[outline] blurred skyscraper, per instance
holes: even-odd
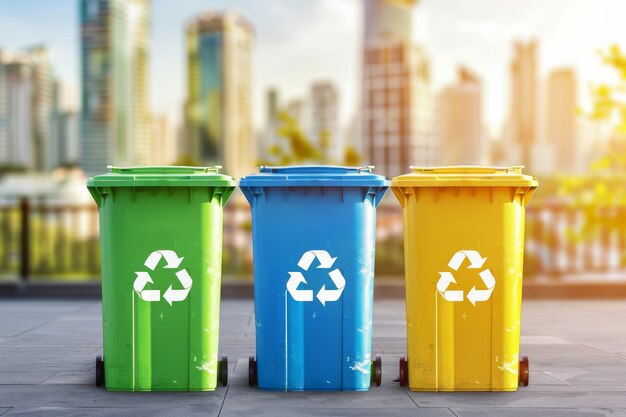
[[[20,166],[31,169],[46,170],[52,168],[49,153],[52,110],[52,95],[53,83],[49,50],[44,46],[38,46],[13,53],[5,50],[0,50],[0,164],[7,165]]]
[[[483,132],[481,102],[481,83],[477,76],[465,68],[460,68],[458,72],[458,81],[456,85],[445,88],[439,98],[439,115],[440,119],[439,128],[442,150],[442,161],[444,165],[466,165],[470,164],[483,165],[489,163],[489,148],[486,136]]]
[[[548,85],[546,132],[547,140],[552,146],[554,158],[554,168],[561,172],[574,172],[577,168],[577,135],[576,110],[577,104],[576,77],[573,69],[566,68],[552,71],[549,76]]]
[[[311,124],[311,114],[310,99],[304,98],[295,98],[288,101],[286,105],[285,110],[297,123],[301,131],[308,136],[310,134]]]
[[[361,114],[362,151],[364,162],[376,165],[377,172],[389,176],[393,176],[405,173],[410,165],[433,165],[438,163],[438,146],[433,134],[433,102],[430,86],[428,61],[422,49],[412,43],[412,9],[418,1],[412,0],[365,0],[362,101]]]
[[[513,154],[508,157],[512,164],[524,165],[529,169],[533,169],[534,161],[538,158],[540,150],[536,148],[537,136],[537,45],[534,40],[525,44],[517,41],[514,46],[514,56],[511,66],[511,100],[509,126],[510,144],[509,152]]]
[[[256,144],[253,137],[251,99],[252,52],[254,37],[254,27],[241,15],[231,10],[224,13],[206,12],[195,19],[187,26],[188,82],[187,100],[185,108],[186,130],[189,154],[202,163],[223,165],[225,172],[235,177],[240,177],[253,171],[256,158]]]
[[[49,154],[52,167],[64,166],[77,164],[79,160],[79,119],[76,107],[72,99],[72,92],[68,84],[57,81],[54,83],[53,96],[53,105]]]
[[[278,90],[272,87],[267,90],[266,97],[266,110],[267,112],[265,125],[263,131],[260,135],[258,154],[263,159],[269,160],[271,156],[270,151],[272,147],[278,144],[278,138],[277,131],[279,127],[279,97]]]
[[[320,81],[312,84],[310,92],[310,109],[311,113],[310,122],[310,134],[312,142],[322,151],[324,162],[339,163],[342,159],[343,142],[341,139],[339,129],[339,104],[338,91],[335,85],[329,81]]]
[[[151,158],[150,135],[151,123],[149,81],[151,0],[80,0],[81,39],[81,74],[82,84],[81,103],[81,164],[88,174],[103,172],[108,164],[124,165],[147,164]]]
[[[171,165],[177,160],[179,156],[176,130],[170,118],[166,115],[152,114],[152,127],[151,131],[152,139],[152,159],[149,164],[162,166],[165,165]]]

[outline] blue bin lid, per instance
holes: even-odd
[[[389,186],[389,183],[384,176],[372,174],[373,166],[361,167],[330,166],[320,165],[308,165],[306,166],[261,166],[259,173],[246,176],[241,179],[239,185],[252,187],[281,186],[384,186]]]

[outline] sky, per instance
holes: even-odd
[[[622,21],[626,13],[626,0],[421,0],[414,13],[414,40],[422,45],[430,59],[433,89],[435,93],[455,81],[457,67],[462,63],[481,77],[483,85],[483,118],[488,131],[497,136],[507,118],[509,101],[509,71],[513,41],[535,39],[539,42],[540,77],[544,80],[552,69],[563,67],[574,67],[578,75],[580,104],[586,107],[590,83],[608,80],[612,74],[600,64],[597,52],[615,42],[626,49],[626,30]],[[357,112],[359,98],[362,25],[362,0],[153,0],[151,67],[151,99],[153,112],[167,114],[175,120],[180,121],[186,88],[185,72],[186,64],[183,31],[184,24],[206,9],[234,9],[245,15],[255,26],[256,35],[253,70],[253,112],[256,129],[262,129],[265,116],[265,94],[270,85],[278,88],[282,103],[305,95],[314,80],[331,80],[338,86],[340,93],[340,119],[344,128]],[[80,55],[78,0],[0,0],[0,47],[15,49],[41,43],[48,44],[54,51],[54,70],[58,78],[72,86],[78,101]]]

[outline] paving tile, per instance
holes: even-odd
[[[151,392],[147,393],[135,392],[112,392],[90,385],[71,385],[67,384],[51,385],[42,384],[40,385],[12,385],[0,386],[0,402],[17,410],[21,409],[68,408],[102,408],[137,407],[132,410],[139,410],[143,407],[149,406],[153,410],[164,410],[169,409],[170,413],[178,407],[184,405],[203,405],[207,410],[219,410],[223,402],[227,389],[221,387],[212,392]]]
[[[385,391],[374,388],[367,392],[288,392],[266,391],[251,387],[229,386],[229,391],[225,401],[222,416],[257,415],[263,416],[282,415],[361,415],[365,412],[389,415],[406,415],[412,413],[417,407],[413,401],[400,389],[396,389]],[[452,414],[434,414],[449,416]]]
[[[471,409],[465,408],[453,408],[452,410],[457,417],[544,417],[600,417],[612,415],[611,410],[601,409],[585,409],[557,408],[546,409],[536,408],[531,409],[517,408],[475,408]]]
[[[6,413],[12,409],[10,408],[0,408],[0,416],[4,415]]]
[[[556,345],[571,344],[572,342],[566,340],[558,337],[543,335],[522,335],[520,339],[520,345]]]
[[[90,371],[84,372],[60,372],[54,375],[50,378],[44,381],[43,384],[78,384],[91,385],[95,383],[95,370],[91,369]]]
[[[111,406],[99,407],[39,407],[15,408],[5,415],[6,417],[21,416],[68,417],[66,416],[78,417],[103,416],[118,417],[138,416],[136,417],[169,416],[218,416],[220,408],[218,403],[210,406],[204,405],[193,405],[181,403],[175,407],[155,407],[150,405],[144,406],[120,407]]]
[[[572,371],[546,371],[545,374],[557,379],[565,382],[570,385],[583,385],[590,386],[598,384],[607,385],[613,383],[618,383],[623,386],[626,386],[626,370],[618,371],[599,371],[577,370]]]
[[[409,393],[412,399],[421,407],[485,407],[544,408],[561,408],[565,407],[572,408],[626,408],[626,391],[596,392],[583,391],[579,392],[550,390],[552,389],[539,392],[521,389],[516,392],[496,393],[486,392],[482,393],[446,393],[442,392],[436,393],[414,392]]]
[[[0,372],[0,385],[13,385],[36,384],[40,384],[55,375],[55,372],[28,371],[22,370],[21,372]],[[33,369],[31,368],[25,368],[28,369]]]

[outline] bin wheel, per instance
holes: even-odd
[[[249,359],[249,369],[248,382],[250,387],[254,387],[258,384],[257,375],[257,364],[255,359],[254,356],[250,356]]]
[[[227,386],[228,382],[228,357],[226,356],[222,356],[220,363],[219,372],[220,378],[220,382],[223,386]]]
[[[404,387],[407,385],[408,381],[408,362],[405,356],[399,359],[399,380],[400,386]]]
[[[529,360],[527,355],[523,355],[522,358],[519,363],[519,384],[524,387],[528,386],[529,382]]]
[[[96,358],[96,386],[99,387],[105,386],[104,385],[105,376],[104,371],[104,362],[102,356],[98,355]]]
[[[380,386],[382,382],[382,360],[380,355],[376,355],[375,359],[372,364],[373,365],[372,380],[372,381],[376,387]]]

